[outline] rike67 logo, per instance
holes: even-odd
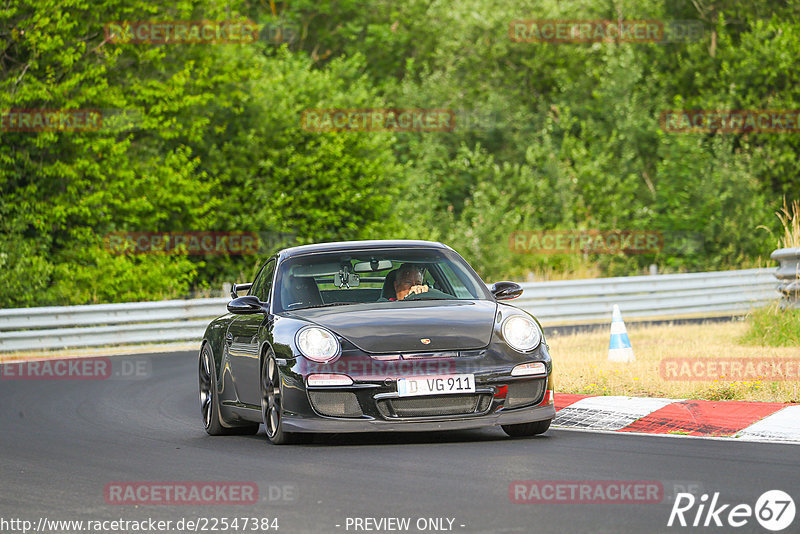
[[[715,492],[709,501],[709,495],[704,493],[697,499],[692,493],[679,493],[676,497],[667,525],[668,527],[677,526],[707,527],[712,526],[720,527],[727,526],[737,528],[749,524],[754,516],[756,520],[764,529],[775,532],[782,531],[792,524],[796,511],[795,504],[791,496],[780,490],[770,490],[761,495],[757,500],[754,507],[743,503],[735,505],[720,502],[720,492]]]

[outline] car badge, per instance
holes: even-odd
[[[427,338],[422,338],[420,339],[421,343],[422,343],[426,345],[430,344],[431,340]]]

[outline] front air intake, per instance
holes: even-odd
[[[545,390],[546,379],[519,380],[508,385],[505,407],[509,408],[513,408],[540,403]]]
[[[481,400],[490,400],[490,395],[460,394],[451,394],[442,396],[431,396],[385,399],[378,402],[378,409],[384,417],[389,418],[431,417],[465,415],[477,413],[479,408],[488,409],[488,403]]]
[[[357,398],[353,392],[313,390],[309,390],[308,393],[310,401],[315,411],[322,415],[332,417],[361,417],[363,413]]]

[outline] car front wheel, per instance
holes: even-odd
[[[511,437],[521,437],[532,436],[542,434],[548,430],[553,419],[549,419],[547,420],[534,422],[509,425],[501,425],[504,432]]]
[[[305,434],[290,433],[283,430],[283,408],[282,403],[283,399],[279,369],[274,356],[270,355],[263,360],[261,376],[261,395],[262,417],[267,437],[273,444],[280,445],[307,441]]]

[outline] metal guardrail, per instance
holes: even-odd
[[[618,303],[625,317],[675,318],[685,316],[739,314],[774,301],[780,297],[774,269],[751,269],[747,270],[523,283],[524,293],[514,304],[534,314],[544,324],[573,324],[610,320],[612,306]],[[227,298],[202,299],[55,307],[0,309],[0,352],[114,345],[187,341],[199,341],[210,319],[226,313]]]
[[[675,318],[685,316],[708,316],[745,313],[752,308],[763,306],[779,299],[778,282],[775,276],[775,269],[751,269],[747,270],[623,277],[596,279],[523,283],[524,294],[514,301],[515,305],[532,313],[544,324],[562,324],[610,320],[613,305],[618,304],[625,317],[648,318]]]
[[[147,343],[156,343],[200,340],[210,320],[226,313],[227,298],[207,298],[199,299],[52,307],[0,309],[0,352]]]

